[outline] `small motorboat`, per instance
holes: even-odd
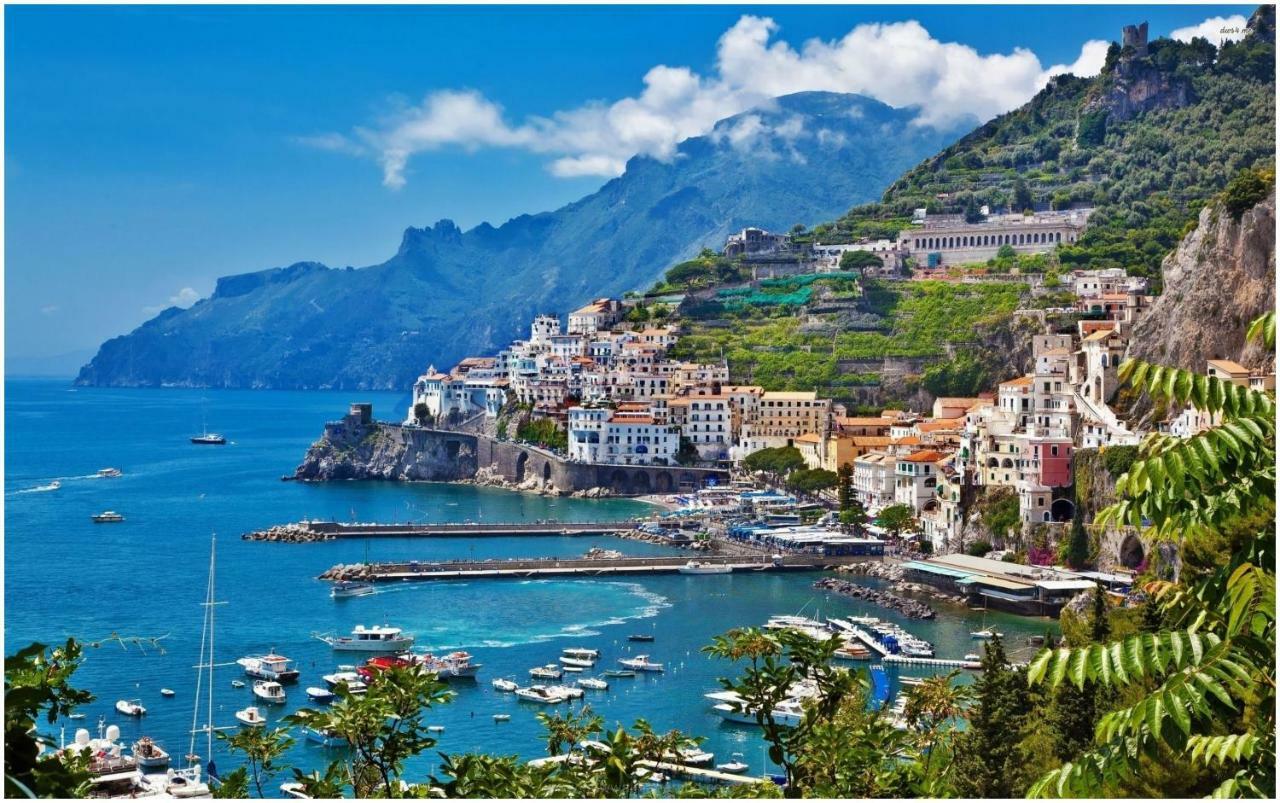
[[[238,689],[246,686],[245,682],[237,679],[231,681],[231,686]]]
[[[562,672],[568,673],[572,673],[576,674],[585,672],[585,669],[581,667],[567,666],[562,668]]]
[[[576,681],[577,685],[583,688],[597,690],[608,690],[608,685],[607,681],[597,678],[581,678]]]
[[[920,686],[924,683],[926,679],[922,677],[902,676],[898,678],[901,685],[906,686],[911,686],[913,687]]]
[[[595,660],[587,658],[581,658],[563,655],[559,659],[560,663],[566,667],[589,668],[594,667]]]
[[[343,599],[368,595],[376,593],[376,587],[372,584],[368,583],[348,582],[338,582],[332,587],[330,595],[332,599]]]
[[[136,717],[144,716],[147,712],[146,708],[142,706],[138,700],[118,700],[115,705],[116,710],[121,714],[125,716]]]
[[[497,722],[505,722],[510,720],[510,714],[498,713],[493,715],[493,719]]]
[[[581,699],[584,695],[584,690],[575,686],[556,685],[547,687],[547,691],[553,694],[559,695],[568,699]]]
[[[600,656],[599,650],[588,648],[566,648],[562,650],[562,655],[582,659],[598,660]]]
[[[664,668],[663,664],[650,661],[648,655],[638,655],[633,658],[628,658],[618,659],[618,663],[624,667],[638,671],[645,672],[663,672]]]
[[[326,747],[335,747],[344,746],[348,743],[346,739],[340,735],[333,732],[311,727],[304,727],[303,729],[306,740],[320,745]]]
[[[138,766],[144,769],[160,769],[169,765],[170,755],[160,747],[149,737],[144,736],[132,745],[132,753]]]
[[[330,703],[336,698],[336,694],[328,689],[319,687],[309,687],[305,690],[308,698],[319,703]]]
[[[515,692],[516,697],[520,700],[547,704],[556,704],[565,702],[568,698],[560,694],[554,693],[547,687],[539,685],[534,685],[526,688],[518,688]]]
[[[55,480],[49,483],[45,488],[50,491],[57,490],[61,488],[61,481]]]
[[[990,629],[977,630],[970,633],[971,638],[978,640],[989,640],[996,637],[1004,638],[1004,634]]]
[[[367,690],[367,685],[357,671],[344,670],[331,674],[322,676],[322,679],[332,691],[337,692],[340,685],[345,684],[350,695],[363,695]]]
[[[430,732],[435,733],[439,733],[445,731],[445,726],[439,725],[431,725],[426,729]]]
[[[234,717],[241,723],[246,726],[255,727],[265,725],[266,719],[261,713],[258,707],[254,706],[250,706],[235,712]]]
[[[116,511],[108,510],[101,513],[92,515],[91,520],[95,523],[117,523],[125,521],[124,516]]]
[[[743,753],[732,753],[732,761],[716,765],[716,769],[722,772],[733,774],[740,774],[749,770],[749,765],[742,760]]]
[[[625,669],[607,669],[602,672],[603,677],[614,678],[635,678],[637,673],[633,670]]]
[[[259,699],[270,704],[284,704],[286,701],[286,694],[282,685],[274,681],[260,680],[254,682],[252,689],[254,696]]]
[[[732,566],[703,563],[692,560],[678,568],[678,572],[682,574],[694,575],[713,574],[729,574],[733,572]]]
[[[560,667],[553,664],[548,664],[543,666],[530,669],[529,674],[536,678],[557,680],[563,678],[563,673]]]
[[[85,714],[80,712],[68,714],[68,718],[72,720],[79,720],[85,718]]]
[[[491,685],[496,689],[503,692],[513,692],[518,688],[518,684],[513,680],[501,678],[494,678]]]
[[[714,761],[714,754],[703,750],[697,747],[685,747],[677,750],[675,758],[682,764],[695,767],[709,765]]]
[[[967,654],[963,657],[963,661],[973,663],[977,663],[981,661],[981,656],[977,654],[971,653]]]
[[[651,634],[633,634],[628,636],[628,641],[635,642],[651,642],[655,641],[655,636]]]
[[[100,478],[114,478],[122,476],[122,473],[119,469],[110,467],[100,469],[96,472],[96,476]]]
[[[160,691],[161,696],[170,698],[175,696],[176,692],[174,690],[167,688],[162,688]]]

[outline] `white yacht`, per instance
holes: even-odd
[[[404,633],[402,629],[385,625],[381,626],[368,627],[357,625],[350,636],[316,635],[319,639],[329,644],[336,651],[384,652],[401,652],[406,651],[413,645],[414,635]]]
[[[970,634],[971,638],[978,640],[990,640],[997,637],[1004,638],[1004,634],[988,628],[977,631],[972,631]]]
[[[562,669],[554,664],[548,664],[543,666],[530,669],[529,674],[534,678],[558,680],[563,677]]]
[[[259,699],[270,704],[284,704],[286,701],[286,694],[284,689],[280,683],[274,681],[260,680],[254,682],[252,689],[254,696]]]
[[[554,685],[546,687],[549,693],[569,699],[581,699],[584,695],[584,690],[575,686]]]

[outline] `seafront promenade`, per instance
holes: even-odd
[[[689,568],[690,558],[677,557],[631,557],[600,559],[517,559],[468,561],[383,563],[333,567],[319,577],[328,580],[359,580],[371,582],[390,582],[490,578],[527,579],[533,577],[564,576],[650,575],[680,573],[682,569],[693,577],[698,573]],[[695,562],[703,567],[728,567],[732,573],[816,571],[867,561],[881,561],[880,556],[759,555],[710,556],[700,555]]]

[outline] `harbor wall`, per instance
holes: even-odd
[[[483,467],[486,475],[529,490],[547,490],[564,494],[602,489],[610,495],[638,495],[694,491],[711,481],[726,485],[730,476],[728,470],[669,466],[646,466],[576,463],[534,446],[490,438],[486,435],[415,427],[372,420],[370,409],[357,411],[326,425],[322,438],[312,445],[292,478],[307,481],[374,479],[401,481],[460,481],[474,479]]]

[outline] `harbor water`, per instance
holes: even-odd
[[[176,756],[187,752],[211,535],[218,537],[216,661],[276,651],[296,660],[303,675],[284,706],[263,707],[270,722],[308,703],[303,690],[357,655],[334,653],[315,633],[347,633],[357,624],[393,624],[417,635],[417,645],[439,651],[468,650],[483,667],[476,682],[455,682],[456,700],[430,713],[443,752],[481,751],[538,758],[545,745],[535,706],[492,689],[495,676],[529,682],[528,668],[555,661],[563,647],[596,647],[603,655],[592,676],[639,652],[667,665],[665,674],[612,680],[608,691],[587,691],[585,700],[611,727],[644,718],[655,728],[702,736],[720,763],[738,751],[757,773],[763,759],[758,730],[722,723],[703,696],[734,669],[701,653],[716,634],[785,613],[828,616],[871,615],[892,621],[933,642],[939,657],[958,658],[981,647],[968,633],[986,626],[1002,631],[1014,656],[1029,656],[1028,637],[1056,627],[1056,622],[947,607],[931,622],[912,621],[873,605],[814,590],[815,573],[405,583],[379,589],[375,595],[334,601],[317,575],[334,564],[386,560],[440,561],[457,558],[578,557],[595,545],[634,555],[682,554],[664,547],[610,537],[386,538],[291,544],[241,541],[244,532],[305,518],[371,521],[597,521],[653,512],[653,507],[634,500],[577,500],[447,484],[354,482],[311,484],[284,482],[327,420],[341,416],[350,401],[372,401],[377,418],[400,418],[409,398],[391,393],[101,389],[73,388],[65,381],[8,379],[5,386],[5,654],[34,641],[56,645],[72,635],[89,646],[75,683],[97,695],[81,720],[66,722],[68,739],[77,727],[95,728],[100,715],[121,727],[125,741],[149,734]],[[234,724],[233,712],[253,703],[251,691],[230,686],[241,670],[233,665],[216,670],[215,726]],[[336,752],[299,740],[288,758],[303,769],[321,768]],[[125,721],[114,712],[115,700],[137,698],[149,711],[142,719]],[[206,424],[229,439],[222,447],[190,444]],[[93,524],[89,516],[110,509],[123,514],[123,523]],[[920,676],[936,670],[887,667],[892,692],[899,673]],[[214,746],[220,768],[236,765],[222,746]],[[121,468],[121,478],[98,478],[96,470]],[[627,641],[636,632],[655,636],[652,644]],[[435,762],[433,750],[415,769],[430,771]]]

